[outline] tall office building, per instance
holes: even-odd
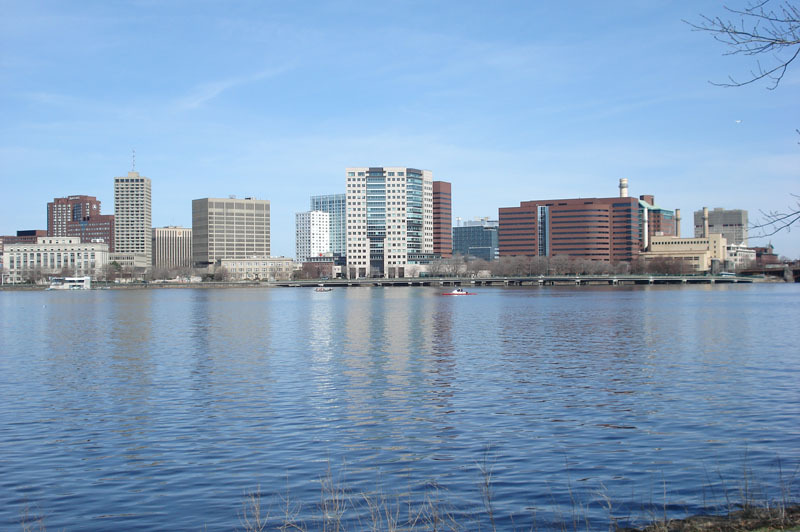
[[[431,260],[433,256],[433,177],[430,171],[404,167],[359,167],[346,169],[347,199],[347,278],[376,277],[404,277],[409,266]]]
[[[137,267],[149,268],[152,263],[152,213],[151,180],[132,170],[124,177],[115,177],[114,184],[115,217],[114,224],[114,254],[111,258],[122,264]]]
[[[444,181],[433,181],[433,252],[443,258],[448,258],[452,257],[453,249],[452,204],[451,183]]]
[[[296,260],[299,262],[305,262],[311,257],[316,257],[330,252],[330,214],[322,211],[309,211],[296,213]]]
[[[249,197],[242,199],[232,197],[227,199],[215,198],[196,199],[192,201],[192,251],[193,263],[200,267],[211,265],[222,259],[264,258],[270,256],[270,202]]]
[[[346,194],[335,194],[331,195],[319,195],[311,196],[310,201],[310,211],[322,211],[329,214],[330,224],[330,252],[336,255],[345,256],[347,249],[346,209],[347,203],[346,198]]]
[[[491,221],[486,218],[468,221],[462,225],[453,228],[453,252],[466,257],[474,257],[489,261],[495,260],[498,256],[499,252],[498,243],[498,221]]]
[[[748,234],[748,211],[739,209],[733,210],[729,210],[721,208],[715,208],[711,210],[704,209],[707,214],[708,233],[713,234],[720,234],[726,238],[728,244],[747,244]],[[694,235],[697,237],[703,235],[704,225],[704,210],[699,210],[694,212]]]
[[[153,228],[152,233],[153,267],[157,268],[172,269],[191,267],[192,263],[192,229],[188,228],[173,226],[166,226],[168,227]]]

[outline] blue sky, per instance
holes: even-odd
[[[543,2],[398,1],[394,2],[138,1],[24,2],[0,0],[0,232],[46,227],[46,203],[54,197],[85,193],[102,199],[104,213],[113,213],[113,178],[131,169],[131,150],[136,149],[136,169],[153,181],[153,225],[191,225],[191,199],[204,197],[251,196],[272,201],[272,255],[294,256],[294,212],[308,209],[309,195],[344,192],[346,166],[404,165],[432,170],[435,178],[453,182],[454,217],[497,216],[497,209],[533,199],[615,196],[619,177],[629,178],[631,195],[654,194],[658,205],[683,211],[683,235],[692,232],[692,212],[704,206],[748,209],[753,222],[761,212],[785,209],[800,190],[800,64],[772,92],[763,84],[728,90],[707,83],[745,74],[754,66],[747,57],[721,55],[727,50],[704,33],[692,32],[682,20],[725,13],[720,2],[697,1]],[[800,258],[800,227],[770,238],[779,254]]]

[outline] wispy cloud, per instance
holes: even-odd
[[[189,110],[198,108],[217,97],[221,94],[233,88],[280,75],[291,68],[287,65],[281,66],[263,70],[252,75],[236,77],[220,80],[202,83],[196,86],[185,96],[179,99],[176,103],[177,108],[181,110]]]

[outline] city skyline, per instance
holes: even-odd
[[[502,9],[477,3],[338,4],[315,2],[311,7],[243,2],[235,8],[179,2],[162,5],[130,2],[69,5],[52,2],[9,5],[0,30],[4,82],[0,88],[0,111],[6,117],[0,131],[0,180],[4,187],[0,212],[0,234],[47,227],[43,207],[54,198],[85,193],[111,206],[114,178],[131,169],[131,149],[136,149],[136,169],[152,180],[153,226],[191,225],[191,200],[204,197],[253,196],[272,201],[272,255],[292,256],[294,248],[294,213],[306,210],[309,194],[344,194],[344,168],[416,165],[453,184],[452,218],[496,217],[499,208],[538,198],[613,197],[618,178],[629,178],[632,195],[655,194],[661,207],[683,211],[682,235],[693,233],[691,214],[703,207],[749,210],[751,224],[761,221],[759,213],[785,209],[800,190],[796,97],[800,74],[792,69],[774,92],[759,84],[728,90],[707,83],[747,73],[755,66],[748,57],[723,57],[726,48],[681,21],[725,14],[717,2],[704,1],[690,4],[539,6],[513,1]],[[797,235],[785,232],[761,240],[752,229],[750,245],[774,244],[777,254],[800,257]]]

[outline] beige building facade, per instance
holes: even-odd
[[[640,254],[640,258],[646,261],[651,261],[658,258],[664,258],[680,260],[688,264],[696,272],[711,272],[715,262],[722,267],[727,259],[726,249],[727,241],[722,235],[712,233],[705,237],[701,236],[690,238],[682,238],[670,236],[653,236],[650,241],[649,251]]]
[[[114,200],[115,208],[114,231],[114,251],[122,256],[135,255],[141,257],[132,261],[144,265],[145,269],[150,267],[152,260],[152,211],[151,180],[132,170],[124,177],[114,177]]]
[[[5,282],[20,283],[30,280],[41,280],[48,276],[59,275],[66,271],[71,276],[96,276],[109,262],[108,244],[100,242],[81,243],[80,237],[38,237],[36,243],[5,244],[4,251]]]
[[[291,258],[281,257],[269,257],[267,258],[235,259],[220,259],[220,266],[228,271],[230,280],[248,280],[279,281],[291,279],[295,267],[295,263]]]
[[[192,260],[195,266],[202,267],[214,264],[224,259],[266,258],[270,256],[270,201],[248,197],[243,199],[231,198],[207,198],[192,200]]]
[[[166,226],[168,227],[153,228],[152,232],[153,265],[155,268],[172,269],[192,267],[192,229],[175,226]]]

